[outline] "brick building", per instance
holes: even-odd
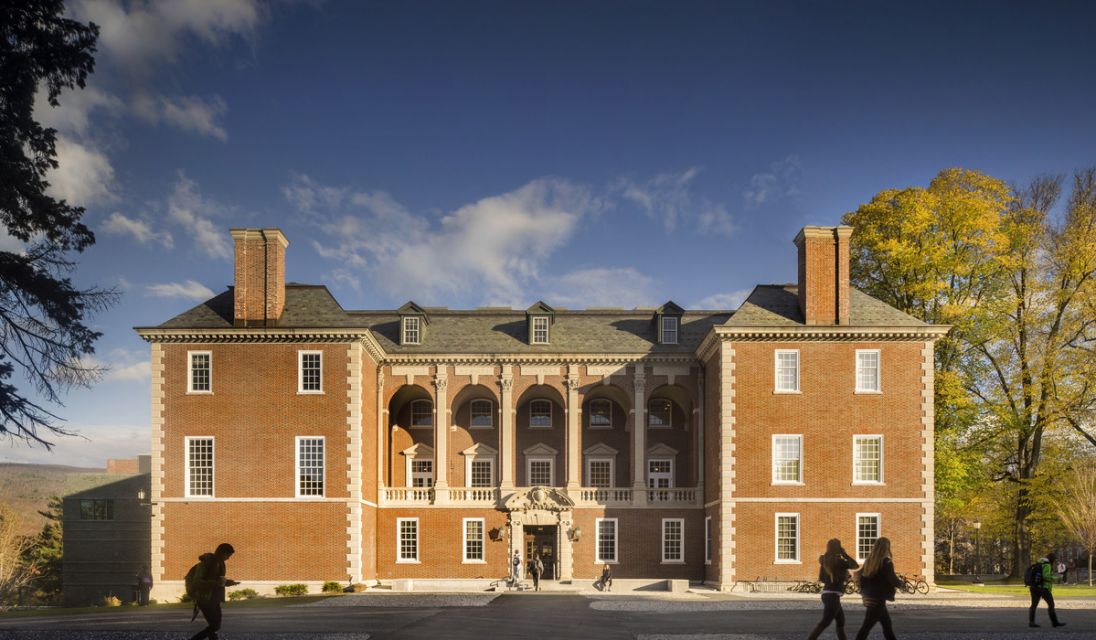
[[[180,592],[182,576],[200,553],[225,540],[236,545],[231,574],[261,591],[286,582],[490,581],[507,574],[508,556],[542,554],[551,579],[592,581],[609,562],[617,578],[693,580],[729,589],[739,580],[812,577],[827,539],[837,536],[862,557],[879,534],[892,538],[898,570],[933,577],[933,343],[947,328],[925,324],[849,287],[849,227],[805,227],[797,236],[798,284],[757,286],[737,311],[691,311],[669,302],[657,308],[564,310],[539,302],[528,309],[449,310],[408,303],[394,311],[345,311],[324,286],[285,283],[286,237],[277,229],[235,229],[235,287],[158,326],[137,329],[152,349],[152,564],[159,598]]]

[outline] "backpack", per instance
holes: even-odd
[[[184,580],[185,584],[185,594],[192,599],[196,599],[198,588],[198,576],[202,569],[202,563],[198,562],[190,568],[186,575]]]
[[[1039,562],[1036,562],[1029,567],[1025,573],[1024,578],[1024,585],[1031,587],[1043,587],[1043,563]]]

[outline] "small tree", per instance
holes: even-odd
[[[1067,474],[1063,480],[1062,490],[1058,504],[1058,513],[1065,525],[1087,551],[1088,559],[1088,582],[1091,587],[1093,583],[1093,554],[1096,549],[1096,460],[1089,459],[1075,464],[1071,473]]]
[[[24,560],[25,551],[30,545],[30,540],[19,533],[20,524],[13,508],[5,503],[0,503],[0,609],[16,602],[20,591],[28,584],[33,574],[33,567],[27,565]]]
[[[35,568],[32,582],[39,597],[46,601],[54,600],[61,594],[63,569],[63,503],[60,497],[54,496],[48,501],[47,510],[37,512],[48,520],[37,537],[32,538],[24,553],[25,564]]]

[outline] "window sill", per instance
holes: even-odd
[[[487,564],[485,560],[464,560],[463,559],[462,564]]]
[[[297,395],[324,395],[324,391],[320,390],[319,391],[311,390],[313,391],[303,390],[298,390]]]
[[[662,561],[661,564],[664,565],[682,565],[687,564],[682,560],[678,561]]]
[[[773,393],[775,395],[800,395],[803,393],[799,390],[774,390]]]
[[[886,486],[886,482],[866,481],[853,481],[850,486]]]
[[[550,426],[536,426],[530,425],[528,428],[531,430],[550,430],[554,427]]]
[[[853,393],[856,395],[882,395],[882,390],[857,390]]]
[[[187,390],[186,395],[213,395],[213,391],[188,391]]]
[[[799,560],[775,560],[773,564],[782,565],[800,565],[803,563]]]
[[[420,564],[422,563],[418,560],[399,559],[395,562],[398,564]]]
[[[610,561],[595,559],[593,564],[598,565],[606,565],[604,564],[613,565],[618,565],[620,561],[614,560]]]
[[[216,499],[216,496],[208,495],[197,496],[191,495],[184,495],[184,499],[192,501],[212,501]]]
[[[313,495],[303,496],[299,495],[294,497],[295,499],[302,502],[314,502],[323,501],[327,498],[322,495]]]
[[[712,563],[712,561],[710,560],[705,560],[704,564],[707,566],[710,566]]]
[[[801,481],[775,481],[771,483],[771,486],[805,486],[805,483]]]

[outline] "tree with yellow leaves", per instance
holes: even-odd
[[[1057,506],[1058,515],[1071,533],[1086,550],[1088,557],[1088,585],[1093,586],[1093,555],[1096,551],[1096,459],[1090,458],[1076,464],[1061,484],[1061,491],[1058,495]]]

